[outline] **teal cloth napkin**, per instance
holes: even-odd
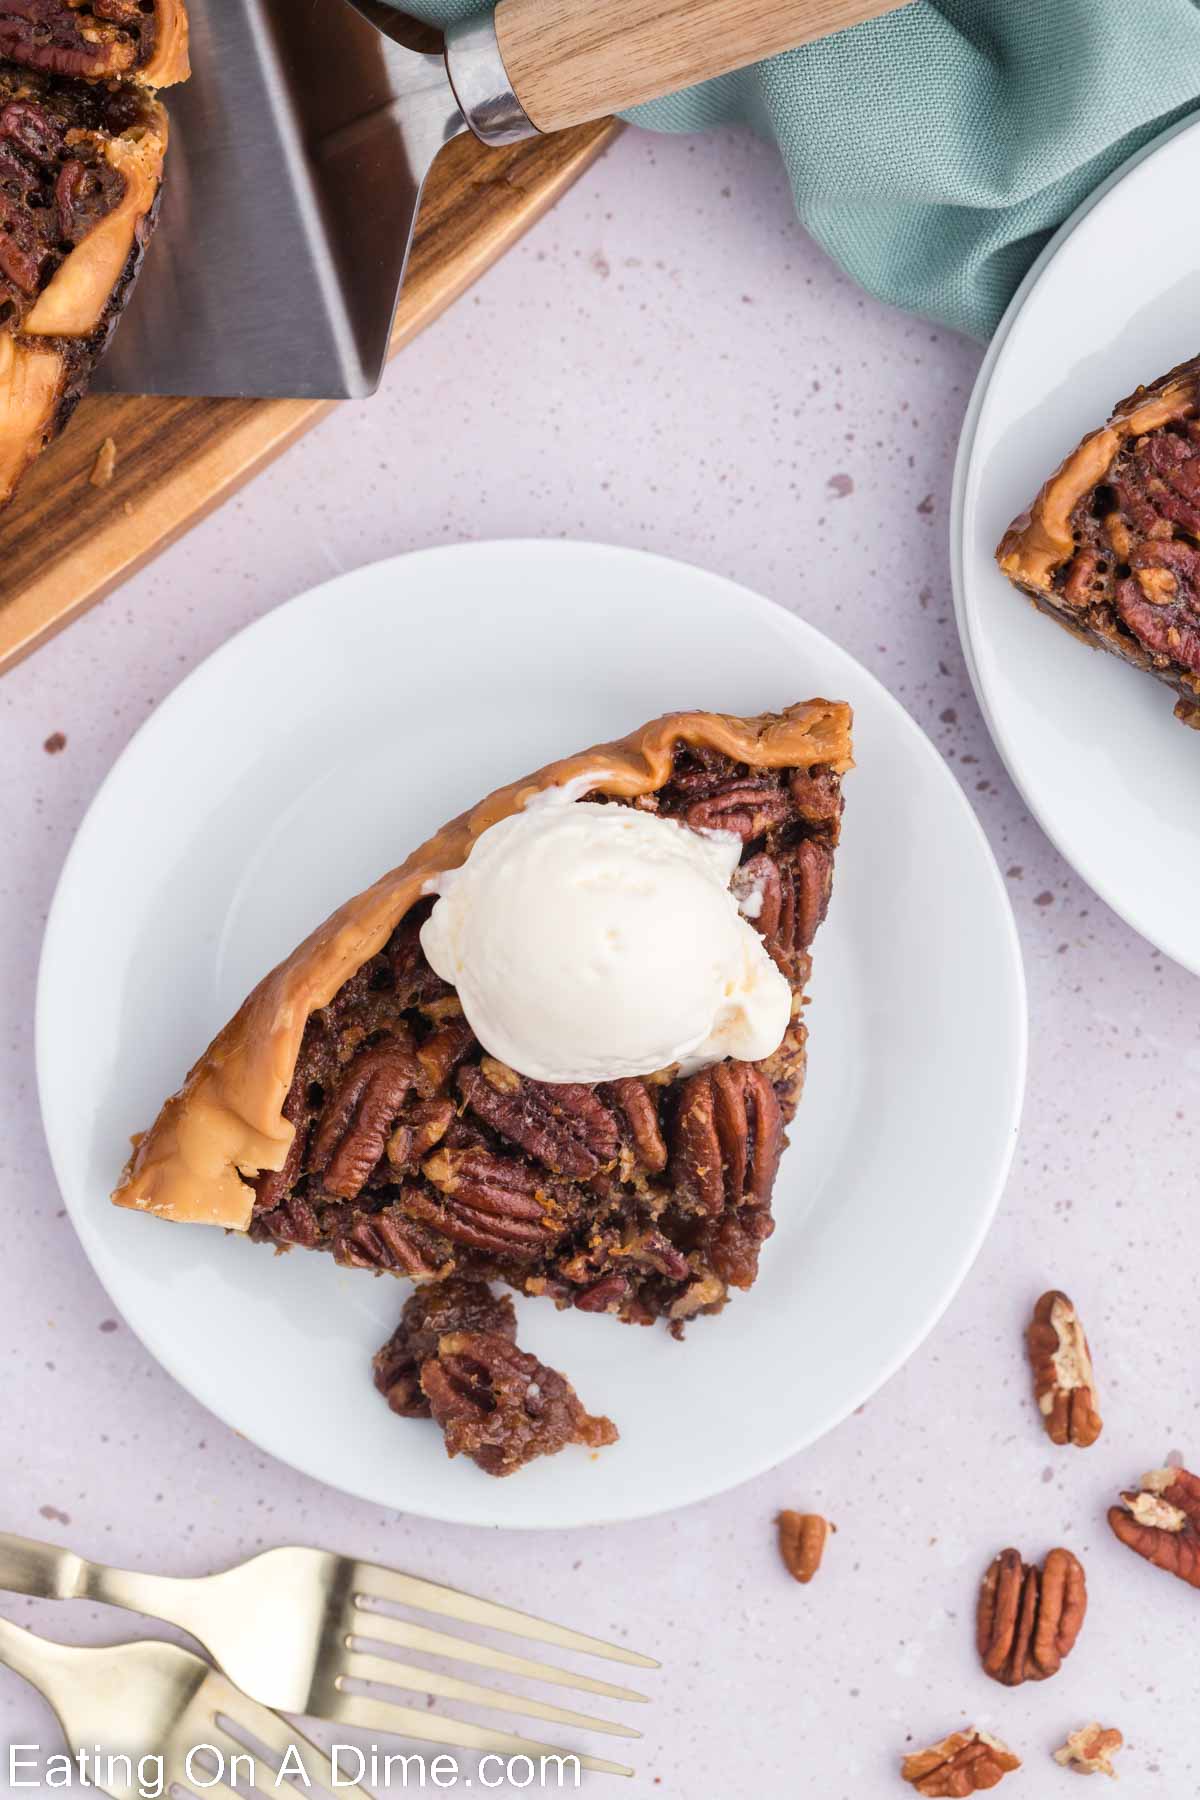
[[[745,123],[779,143],[803,227],[864,287],[883,299],[982,339],[990,335],[1015,287],[1049,234],[1117,164],[1200,101],[1200,0],[915,0],[903,10],[630,112],[633,122],[658,131],[689,132],[729,123]],[[480,10],[474,0],[404,0],[404,10],[440,25]],[[1192,196],[1180,195],[1179,227],[1185,229]]]

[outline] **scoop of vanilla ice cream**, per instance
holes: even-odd
[[[789,1024],[792,996],[788,983],[741,912],[729,886],[741,845],[730,833],[698,833],[677,822],[628,807],[575,800],[558,788],[481,833],[463,866],[438,878],[438,901],[421,931],[421,944],[434,971],[457,989],[467,1019],[485,1050],[525,1076],[549,1082],[594,1082],[652,1073],[678,1061],[689,1072],[728,1057],[757,1061],[777,1049]]]

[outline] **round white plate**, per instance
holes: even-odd
[[[1173,718],[1174,692],[1104,652],[1091,652],[1040,613],[997,571],[993,552],[1003,532],[1083,434],[1103,423],[1118,400],[1200,350],[1200,263],[1179,220],[1200,180],[1200,123],[1178,126],[1122,168],[1062,229],[1031,270],[1000,325],[978,379],[960,444],[951,527],[956,608],[968,666],[992,736],[1026,803],[1064,856],[1108,905],[1163,952],[1196,973],[1200,967],[1200,736]]]
[[[385,1506],[471,1524],[560,1527],[632,1518],[698,1500],[753,1476],[828,1430],[881,1385],[929,1331],[963,1278],[991,1220],[1014,1148],[1025,1065],[1025,1005],[1019,950],[1004,887],[973,812],[929,742],[886,691],[842,650],[783,610],[713,575],[648,555],[584,544],[512,542],[427,551],[358,571],[305,595],[241,632],[184,681],[143,726],[97,796],[69,856],[47,926],[38,999],[38,1067],[43,1113],[57,1175],[83,1245],[117,1306],[167,1370],[230,1426],[304,1472]],[[398,861],[441,822],[501,782],[679,706],[752,713],[818,694],[852,701],[857,749],[831,911],[815,947],[809,1082],[775,1190],[778,1225],[755,1289],[675,1342],[666,1334],[521,1301],[521,1343],[570,1375],[587,1405],[619,1422],[621,1443],[596,1454],[573,1448],[500,1482],[446,1456],[434,1427],[392,1417],[370,1383],[369,1357],[395,1325],[407,1288],[298,1251],[281,1257],[239,1238],[117,1211],[107,1201],[128,1144],[255,981],[338,903]]]

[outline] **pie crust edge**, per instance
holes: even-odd
[[[1200,409],[1200,358],[1193,358],[1118,404],[1106,425],[1088,434],[1043,485],[1031,507],[1012,522],[997,548],[996,559],[1005,576],[1035,596],[1051,593],[1054,574],[1075,552],[1070,516],[1082,497],[1102,481],[1124,439],[1144,435],[1174,421],[1195,416]]]
[[[339,908],[258,984],[190,1072],[182,1088],[164,1104],[151,1130],[134,1140],[134,1150],[112,1199],[115,1204],[179,1222],[204,1223],[245,1231],[255,1203],[250,1177],[283,1166],[295,1129],[282,1114],[309,1014],[328,1003],[347,980],[382,947],[433,878],[464,863],[475,840],[494,823],[520,810],[533,793],[587,777],[590,790],[629,800],[657,790],[669,779],[677,744],[716,751],[755,768],[831,766],[840,776],[853,766],[850,706],[815,698],[775,713],[746,718],[703,712],[668,713],[621,739],[573,754],[499,789],[447,824],[396,868]]]

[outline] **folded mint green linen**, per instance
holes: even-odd
[[[803,226],[861,285],[881,298],[982,339],[990,335],[1015,287],[1049,234],[1108,173],[1164,127],[1200,103],[1200,0],[915,0],[898,12],[630,112],[633,122],[658,131],[689,132],[729,123],[745,123],[779,143]],[[470,0],[405,0],[404,10],[441,25],[481,9]],[[1178,228],[1186,230],[1192,196],[1179,195]]]

